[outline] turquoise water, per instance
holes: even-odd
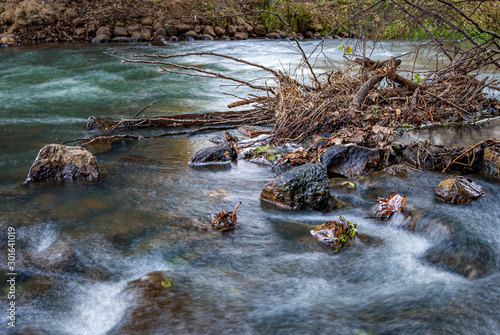
[[[173,43],[161,48],[142,45],[66,45],[54,47],[0,49],[0,228],[5,233],[0,245],[6,255],[7,227],[17,228],[17,326],[15,332],[7,324],[6,314],[2,315],[1,332],[15,334],[22,331],[44,334],[354,334],[359,331],[375,334],[499,334],[500,271],[499,180],[471,175],[486,191],[486,196],[465,206],[446,205],[433,198],[434,187],[445,177],[439,173],[417,172],[405,178],[377,174],[353,180],[357,190],[347,191],[332,181],[332,194],[346,201],[350,206],[329,213],[281,211],[259,203],[260,190],[273,176],[269,169],[240,160],[227,171],[198,171],[186,165],[193,152],[208,145],[212,134],[121,142],[107,152],[96,153],[104,177],[96,183],[22,185],[39,148],[47,144],[94,134],[83,129],[88,116],[129,117],[155,100],[159,102],[144,112],[145,116],[226,110],[234,98],[220,92],[244,95],[250,91],[226,85],[224,81],[163,74],[153,66],[121,64],[119,57],[137,52],[177,53],[198,50],[222,52],[277,69],[293,68],[299,57],[287,42],[266,41]],[[360,231],[370,236],[369,240],[338,254],[317,244],[308,231],[315,225],[341,216],[357,223]],[[416,218],[416,233],[403,229],[406,219],[399,215],[386,225],[369,217],[378,196],[385,196],[394,190],[402,193],[410,186],[407,204],[422,216]],[[193,219],[203,219],[206,215],[233,208],[241,201],[237,228],[223,235],[192,229]],[[244,79],[264,77],[265,73],[225,60],[195,57],[178,61],[188,65],[198,65]],[[155,298],[141,296],[126,284],[155,271],[163,271],[172,283],[171,289]],[[479,131],[463,131],[438,137],[442,142],[463,143],[498,136],[498,126],[490,125]],[[373,58],[384,58],[406,52],[408,44],[386,44]],[[343,60],[333,40],[323,50],[339,64]],[[131,162],[119,158],[138,154],[155,162]],[[452,259],[463,259],[459,266],[445,266],[434,259]],[[311,51],[317,41],[307,41],[303,48]],[[4,307],[9,303],[5,294],[0,301]],[[327,65],[318,60],[317,67],[324,70]],[[420,134],[415,137],[431,137],[437,134]]]

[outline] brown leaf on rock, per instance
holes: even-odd
[[[406,197],[401,195],[396,192],[391,192],[387,198],[378,198],[377,200],[378,206],[377,213],[383,216],[389,216],[395,212],[399,211],[406,201]]]

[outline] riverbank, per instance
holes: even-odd
[[[72,2],[17,0],[10,0],[0,6],[0,40],[3,45],[61,42],[129,42],[204,39],[226,39],[269,38],[278,39],[287,37],[290,33],[283,31],[284,27],[280,26],[260,15],[230,17],[215,19],[209,17],[239,14],[261,8],[252,2],[240,2],[236,8],[231,2],[217,5],[197,0],[167,2],[150,0],[139,3],[134,1],[85,1]],[[295,32],[300,36],[312,38],[324,35],[318,31],[324,28],[314,20],[299,27],[295,26]]]
[[[396,4],[379,2],[374,4],[364,1],[264,1],[260,0],[224,1],[202,1],[198,0],[178,1],[148,0],[139,2],[122,0],[117,1],[107,0],[103,1],[85,0],[71,1],[5,0],[0,6],[0,45],[4,46],[58,42],[100,42],[155,41],[195,39],[213,39],[284,38],[294,33],[300,38],[318,38],[327,35],[345,37],[361,36],[373,39],[419,39],[428,37],[426,30],[401,16],[400,9]],[[460,10],[464,10],[485,29],[496,32],[500,31],[500,3],[488,2],[475,9],[469,4],[459,4]],[[424,20],[428,30],[437,36],[446,35],[446,38],[463,38],[455,29],[435,22],[430,16]],[[483,33],[471,26],[467,31],[479,34]],[[289,26],[289,30],[279,18],[269,12],[278,14]],[[253,11],[253,15],[240,15]]]

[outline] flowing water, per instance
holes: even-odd
[[[118,57],[136,52],[176,53],[190,51],[216,51],[282,70],[293,69],[299,57],[287,42],[266,41],[177,43],[160,48],[142,45],[71,45],[31,48],[0,49],[0,215],[3,286],[0,333],[67,334],[484,334],[500,334],[500,232],[499,180],[471,175],[485,190],[487,196],[463,206],[446,205],[434,198],[434,188],[445,176],[431,172],[419,172],[400,178],[378,173],[354,180],[356,190],[344,190],[332,179],[332,194],[348,203],[346,208],[328,213],[310,211],[288,212],[266,206],[259,201],[260,190],[273,176],[270,169],[240,160],[225,170],[196,170],[186,164],[193,152],[208,145],[211,134],[123,142],[102,153],[96,153],[103,176],[98,182],[22,185],[29,168],[41,146],[93,134],[82,130],[89,115],[126,118],[157,99],[158,103],[143,113],[148,115],[225,110],[234,99],[221,91],[243,95],[249,91],[228,85],[223,81],[161,73],[155,66],[122,65]],[[368,235],[369,239],[338,253],[319,245],[308,232],[313,226],[341,216],[358,224],[359,231]],[[397,215],[385,225],[369,216],[376,199],[393,191],[403,192],[410,186],[407,203],[414,218],[415,232],[406,230],[409,218]],[[221,234],[190,229],[194,219],[203,219],[206,215],[233,208],[241,200],[237,229]],[[16,228],[16,329],[8,325],[7,248],[7,227]],[[225,59],[194,57],[176,61],[201,66],[244,79],[263,78],[266,74]],[[484,124],[480,130],[468,128],[438,136],[442,144],[465,145],[499,135],[500,124]],[[162,271],[172,284],[157,296],[136,296],[128,283],[156,271]],[[381,59],[406,52],[410,46],[404,43],[383,44],[371,57]],[[336,41],[328,41],[323,51],[339,64],[343,61]],[[437,133],[423,132],[411,138],[434,138]],[[302,45],[309,52],[318,42],[310,40]],[[129,155],[143,156],[142,160],[123,159]],[[315,66],[324,69],[329,65],[318,61]],[[406,67],[411,67],[412,59],[406,59]],[[426,66],[425,58],[416,65]]]

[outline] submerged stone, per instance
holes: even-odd
[[[272,203],[280,207],[288,209],[297,210],[308,208],[319,210],[324,210],[330,207],[332,201],[329,189],[329,181],[327,176],[325,167],[320,164],[309,163],[295,168],[280,175],[267,184],[263,189],[260,196],[262,200]]]
[[[88,150],[78,147],[67,146],[56,144],[51,144],[42,148],[39,152],[29,171],[25,184],[32,182],[49,181],[59,181],[65,179],[92,180],[99,178],[100,174],[100,170],[96,159]]]
[[[335,145],[329,148],[321,157],[321,161],[326,168],[329,177],[341,176],[351,178],[355,177],[361,174],[377,168],[380,162],[380,157],[379,150],[358,146],[354,144],[349,144],[347,145]]]
[[[193,154],[188,163],[190,165],[203,165],[207,164],[228,163],[237,159],[238,154],[236,149],[232,145],[228,144],[220,144],[220,145],[204,148],[199,150]]]
[[[467,246],[462,240],[460,244],[453,241],[445,243],[441,243],[428,251],[425,256],[428,261],[449,271],[457,273],[469,279],[479,279],[495,271],[496,267],[496,261],[495,252],[488,246],[475,241],[469,241]]]
[[[435,195],[447,203],[454,204],[466,204],[475,199],[479,198],[485,194],[481,186],[476,183],[470,179],[465,177],[459,176],[449,176],[439,184],[435,191]]]

